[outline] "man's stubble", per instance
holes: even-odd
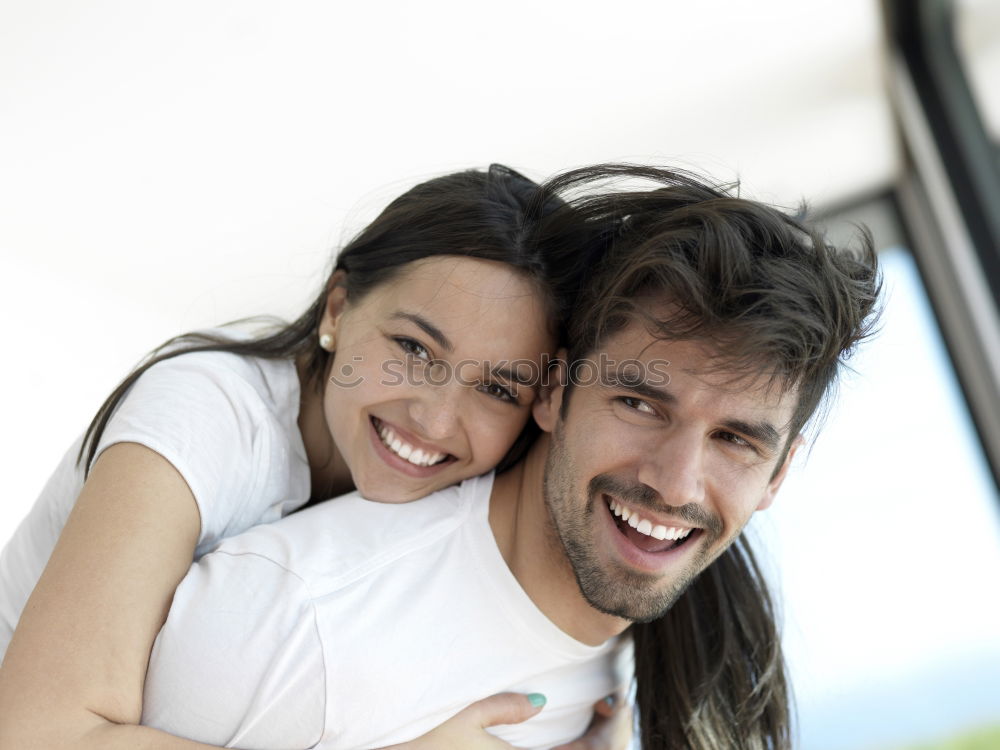
[[[602,493],[608,491],[628,503],[653,508],[658,497],[647,485],[626,482],[607,474],[597,474],[588,483],[586,502],[581,505],[579,498],[575,497],[574,480],[578,473],[567,444],[561,418],[552,433],[545,467],[543,492],[548,513],[547,535],[556,554],[563,552],[562,565],[571,567],[582,595],[591,606],[600,612],[636,622],[648,622],[663,616],[709,562],[706,551],[719,533],[714,519],[703,530],[702,548],[667,581],[658,576],[629,569],[622,563],[612,560],[603,562],[596,548],[595,531],[599,521],[594,514],[608,511]]]

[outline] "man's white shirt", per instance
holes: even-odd
[[[519,748],[548,748],[576,738],[586,730],[595,701],[621,688],[632,675],[628,640],[616,639],[594,648],[578,642],[554,625],[527,596],[504,562],[488,522],[492,476],[486,474],[406,505],[369,503],[355,493],[316,506],[222,542],[218,549],[195,563],[178,588],[167,619],[154,645],[146,680],[142,723],[192,740],[253,750],[377,748],[413,739],[440,724],[474,700],[505,690],[544,693],[549,701],[542,712],[523,724],[498,727],[493,733]]]

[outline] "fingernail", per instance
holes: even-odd
[[[609,695],[604,698],[604,701],[608,706],[613,708],[615,704],[615,699],[613,695]]]
[[[543,707],[546,703],[546,698],[543,694],[535,693],[526,695],[532,707]]]

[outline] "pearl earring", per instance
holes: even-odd
[[[319,343],[321,348],[327,351],[331,351],[333,349],[334,341],[333,337],[329,334],[322,334],[319,338]]]

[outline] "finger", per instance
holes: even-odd
[[[617,704],[615,714],[608,721],[609,725],[606,746],[614,750],[625,750],[632,746],[634,723],[632,707],[622,701]]]
[[[608,698],[615,699],[611,695],[595,704],[595,713],[585,734],[572,742],[552,748],[552,750],[627,750],[632,744],[632,716],[630,708],[620,700],[616,703],[609,716],[602,715],[603,711],[609,708]],[[603,704],[603,709],[597,709]]]
[[[612,694],[605,697],[594,704],[594,713],[600,716],[609,717],[613,715],[616,709],[617,703],[616,697]]]
[[[595,713],[584,735],[571,742],[553,748],[550,750],[613,750],[610,746],[606,728],[609,723],[607,718]]]
[[[516,724],[524,721],[539,713],[545,703],[545,697],[540,694],[501,693],[483,699],[472,704],[460,713],[468,713],[470,718],[478,727],[483,728],[504,724]]]

